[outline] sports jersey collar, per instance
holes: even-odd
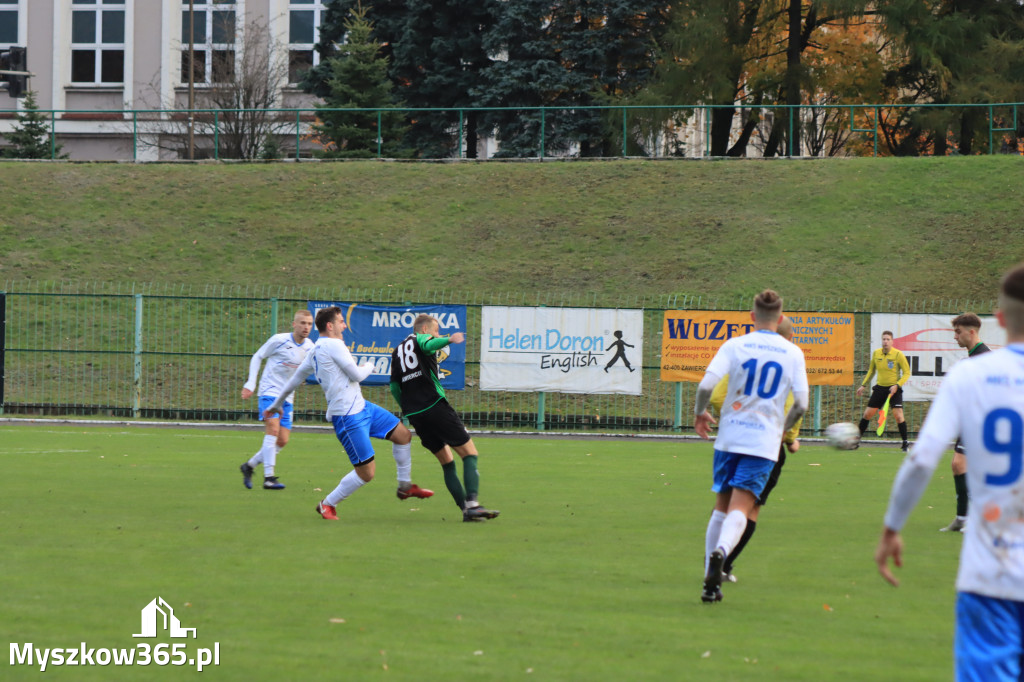
[[[968,350],[968,354],[969,356],[974,353],[977,349],[979,347],[983,345],[983,341],[979,341],[977,344]]]

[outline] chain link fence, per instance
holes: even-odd
[[[449,399],[470,429],[646,434],[692,433],[692,409],[696,384],[660,381],[662,318],[666,310],[749,310],[750,297],[713,297],[685,294],[610,297],[580,294],[544,294],[339,288],[203,287],[144,284],[79,284],[6,282],[0,293],[0,410],[5,415],[127,418],[140,420],[251,421],[257,418],[256,399],[242,400],[240,393],[248,372],[249,359],[271,334],[287,330],[293,314],[312,300],[333,300],[353,303],[408,305],[443,304],[467,306],[466,389],[449,392]],[[479,389],[481,309],[488,305],[643,309],[643,393],[637,396],[485,391]],[[786,301],[787,310],[854,313],[855,326],[855,371],[858,383],[866,371],[873,340],[869,338],[871,312],[957,314],[966,310],[992,310],[996,301],[871,298],[820,298]],[[818,435],[829,422],[858,420],[865,400],[854,395],[855,386],[812,386],[810,410],[804,420],[804,433]],[[321,390],[304,386],[296,392],[295,419],[297,424],[322,424],[326,406]],[[366,399],[398,412],[387,386],[363,388]],[[906,403],[907,422],[912,433],[920,427],[929,403]]]

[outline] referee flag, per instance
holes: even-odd
[[[883,433],[887,419],[891,394],[887,398],[879,413],[878,422],[876,433],[880,437]]]

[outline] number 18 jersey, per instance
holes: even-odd
[[[728,388],[722,408],[714,448],[719,451],[757,456],[777,462],[786,415],[785,403],[790,392],[807,394],[809,389],[803,352],[795,345],[773,331],[761,330],[739,337],[734,337],[723,344],[707,368],[707,372],[718,377],[729,376]]]

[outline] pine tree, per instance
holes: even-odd
[[[26,93],[23,106],[23,110],[18,113],[18,121],[12,132],[2,135],[10,146],[0,149],[0,156],[5,158],[34,159],[67,158],[67,155],[61,155],[62,145],[56,144],[51,148],[50,128],[46,116],[39,111],[33,90]]]
[[[366,18],[367,10],[360,5],[352,9],[349,17],[344,23],[346,42],[337,48],[337,52],[322,63],[328,75],[323,103],[317,105],[319,122],[313,129],[331,144],[322,156],[335,158],[373,157],[379,154],[391,158],[410,155],[401,146],[401,140],[407,129],[404,123],[404,114],[399,111],[361,111],[345,112],[338,109],[388,109],[396,106],[392,92],[392,84],[388,77],[388,60],[380,54],[382,45],[373,38],[373,25]]]

